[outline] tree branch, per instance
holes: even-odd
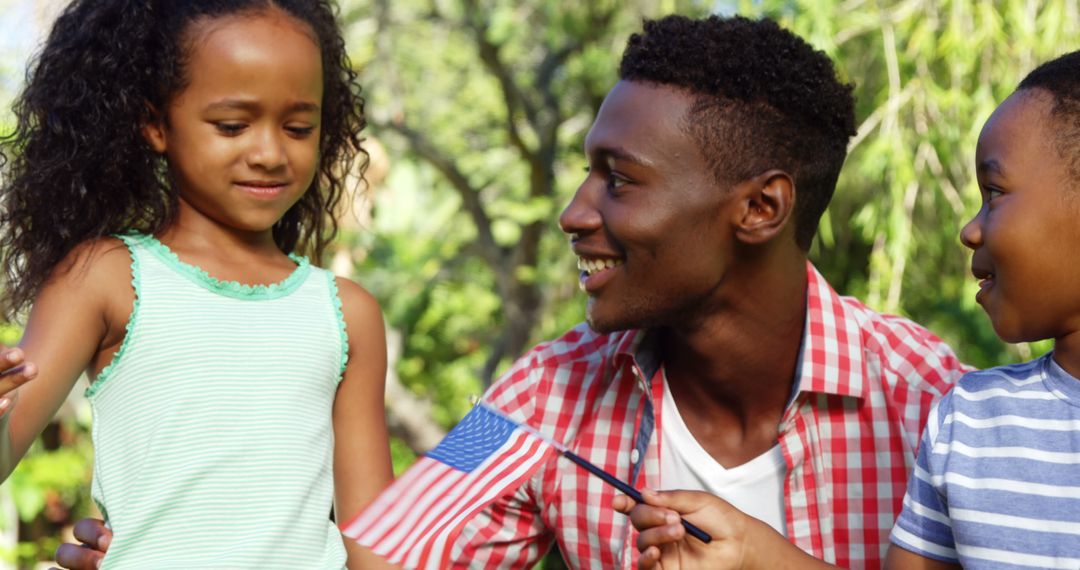
[[[507,111],[506,122],[507,129],[511,142],[529,160],[535,152],[525,141],[515,120],[518,111],[523,110],[530,125],[536,130],[539,119],[539,112],[513,79],[512,73],[500,56],[500,47],[487,38],[488,26],[485,19],[466,16],[466,24],[472,31],[477,44],[478,54],[484,66],[498,81]],[[480,12],[475,0],[464,0],[467,14],[476,14]]]
[[[508,253],[497,244],[492,232],[492,222],[479,197],[479,191],[471,185],[464,173],[459,169],[456,163],[441,152],[421,133],[399,122],[388,122],[386,123],[376,123],[378,127],[387,129],[397,133],[406,138],[412,150],[434,167],[447,179],[460,196],[464,207],[476,227],[478,247],[485,260],[493,269],[503,267]]]

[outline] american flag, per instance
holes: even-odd
[[[451,548],[462,527],[477,512],[511,489],[516,489],[549,455],[558,451],[557,446],[528,427],[519,425],[493,408],[480,403],[436,447],[420,459],[358,515],[341,526],[342,532],[391,562],[409,568],[445,568],[452,565]]]

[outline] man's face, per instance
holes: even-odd
[[[1049,113],[1053,99],[1038,89],[1014,93],[991,115],[980,136],[976,153],[977,176],[983,203],[978,213],[961,231],[962,242],[973,250],[972,271],[981,284],[977,299],[989,316],[998,335],[1009,343],[1060,337],[1080,329],[1080,296],[1076,292],[1080,277],[1080,228],[1077,224],[1077,215],[1080,210],[1080,195],[1068,175],[1067,164],[1056,147],[1056,134],[1050,126],[1056,121]]]
[[[587,321],[598,332],[660,326],[678,326],[720,304],[720,289],[731,254],[730,193],[719,186],[695,139],[683,129],[693,98],[686,92],[673,87],[621,80],[607,96],[584,144],[590,171],[559,218],[562,230],[571,235],[572,247],[579,258],[581,288],[588,294]]]

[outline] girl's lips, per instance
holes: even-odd
[[[257,198],[270,199],[279,196],[288,186],[284,183],[266,183],[245,181],[236,183],[235,186],[242,191]]]

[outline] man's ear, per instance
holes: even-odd
[[[151,103],[147,102],[146,117],[141,125],[141,129],[143,136],[152,149],[159,154],[164,154],[167,147],[166,143],[165,118]]]
[[[795,192],[794,181],[788,173],[781,170],[769,170],[736,186],[735,191],[739,193],[740,204],[736,214],[735,224],[736,236],[739,241],[749,244],[763,244],[773,239],[784,231],[792,215],[795,204]]]

